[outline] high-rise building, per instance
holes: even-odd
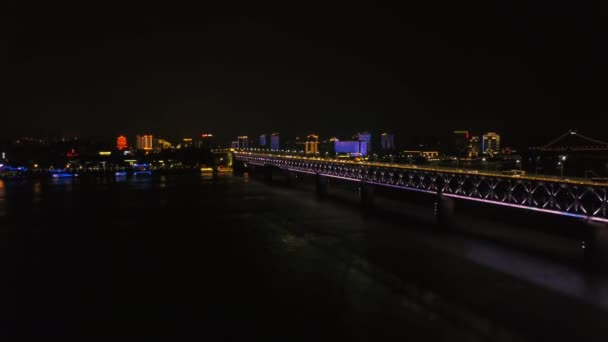
[[[231,147],[234,148],[239,148],[239,141],[232,141],[231,143]]]
[[[364,141],[366,142],[365,147],[365,155],[370,152],[371,152],[372,148],[372,137],[371,133],[367,132],[362,132],[357,134],[357,140],[360,141]]]
[[[316,154],[319,152],[318,147],[319,143],[319,139],[318,135],[314,134],[309,134],[305,143],[305,153],[310,154]]]
[[[348,141],[341,141],[336,139],[332,141],[333,143],[333,152],[339,154],[343,154],[363,156],[367,156],[368,150],[367,141],[352,140]]]
[[[394,138],[394,134],[385,132],[381,134],[381,149],[384,151],[390,151],[395,150]]]
[[[248,140],[248,136],[238,136],[238,148],[245,149],[249,147]]]
[[[184,138],[183,138],[181,143],[180,146],[182,148],[186,148],[193,147],[193,139],[191,138],[186,138],[188,137]]]
[[[209,133],[202,133],[200,136],[200,140],[198,143],[198,148],[209,149],[215,148],[215,142],[213,134]]]
[[[270,137],[270,149],[274,151],[279,150],[280,150],[280,137],[279,133],[275,133],[272,133]]]
[[[268,148],[268,143],[269,143],[268,139],[268,135],[266,134],[262,134],[261,136],[260,134],[259,146],[262,148]]]
[[[481,152],[481,141],[479,136],[473,136],[470,138],[469,145],[469,152],[468,154],[469,158],[477,158],[480,156]]]
[[[489,132],[484,134],[482,138],[482,154],[485,156],[489,156],[491,157],[499,154],[500,150],[500,135],[494,132]]]
[[[137,135],[136,138],[136,148],[139,150],[144,150],[149,151],[153,149],[153,136],[151,135]]]
[[[117,148],[118,150],[122,150],[128,148],[127,139],[126,137],[121,135],[117,139]]]
[[[451,154],[457,157],[464,157],[468,155],[469,145],[469,131],[463,130],[458,130],[453,132],[454,136],[453,137],[453,145],[451,149]]]
[[[172,144],[168,141],[164,139],[160,138],[156,139],[157,138],[153,139],[154,147],[155,151],[159,152],[163,150],[171,149],[172,148]]]

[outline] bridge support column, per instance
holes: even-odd
[[[264,165],[263,168],[263,173],[264,181],[268,182],[272,182],[273,165]]]
[[[360,182],[359,193],[361,209],[364,213],[372,211],[374,207],[374,187],[371,183]]]
[[[444,196],[441,192],[437,192],[435,201],[434,206],[436,221],[439,225],[443,226],[447,226],[451,223],[454,212],[454,199]]]
[[[587,222],[586,225],[588,230],[587,231],[586,238],[583,242],[585,264],[589,270],[596,272],[596,271],[607,272],[608,266],[608,224],[604,224],[596,222]]]
[[[288,186],[295,186],[298,180],[298,176],[296,172],[285,170],[285,184]]]
[[[328,194],[328,178],[319,174],[316,174],[316,180],[315,178],[316,188],[316,192],[317,198],[322,199],[326,198]]]
[[[238,175],[243,175],[243,172],[244,174],[246,168],[246,164],[243,161],[239,160],[234,160],[233,165],[233,174]]]

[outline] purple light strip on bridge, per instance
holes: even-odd
[[[608,223],[608,218],[601,218],[588,215],[564,212],[560,211],[540,208],[516,204],[502,202],[470,197],[448,193],[443,193],[443,196],[491,204],[535,211],[570,217],[574,217],[594,221]],[[341,179],[356,182],[363,182],[376,185],[412,191],[414,191],[432,194],[436,194],[437,192],[433,191],[408,187],[389,184],[346,177],[319,173],[321,175],[327,177]],[[291,168],[287,168],[287,170],[310,174],[318,174],[314,172]],[[265,164],[251,163],[254,164],[263,166]]]
[[[533,207],[510,203],[501,202],[488,200],[479,198],[474,198],[460,195],[445,193],[443,195],[447,197],[459,198],[462,199],[475,201],[485,203],[510,207],[530,210],[564,216],[573,217],[579,218],[608,223],[608,218],[603,218],[585,215],[583,214],[570,213],[561,211],[546,209]]]

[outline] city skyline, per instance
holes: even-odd
[[[0,229],[3,233],[0,341],[95,340],[219,340],[372,341],[394,340],[469,341],[608,341],[608,84],[608,5],[570,2],[368,2],[364,3],[260,2],[70,2],[46,1],[4,1],[0,9]]]
[[[396,128],[401,135],[417,134],[425,136],[463,127],[472,131],[497,131],[512,138],[515,145],[540,143],[539,128],[550,137],[575,128],[607,141],[603,127],[592,122],[607,111],[602,94],[607,52],[604,46],[590,45],[594,38],[605,34],[591,25],[601,19],[591,10],[555,6],[550,9],[530,7],[527,11],[508,5],[487,5],[474,11],[460,4],[442,11],[418,5],[405,13],[381,7],[350,8],[351,14],[330,6],[322,12],[296,8],[226,10],[219,8],[202,13],[195,8],[126,8],[119,13],[108,7],[83,14],[76,8],[53,6],[32,11],[17,5],[2,15],[7,54],[0,57],[0,64],[6,72],[1,80],[4,98],[0,110],[5,119],[0,128],[0,137],[13,138],[23,135],[55,136],[62,131],[77,136],[133,135],[145,130],[167,137],[191,136],[201,130],[212,129],[220,137],[252,132],[279,131],[286,135],[314,131],[321,135],[345,135],[358,130],[382,131]]]
[[[251,136],[241,134],[237,135],[219,136],[207,132],[185,136],[175,136],[158,135],[151,130],[129,134],[120,134],[116,136],[99,136],[93,137],[71,136],[50,136],[46,137],[33,135],[27,136],[19,136],[11,141],[17,141],[21,139],[43,142],[78,140],[88,140],[103,143],[110,143],[123,138],[127,141],[136,141],[132,144],[126,144],[135,147],[140,136],[148,136],[165,141],[178,144],[184,139],[206,140],[213,137],[214,144],[228,146],[233,142],[242,138],[255,146],[269,146],[273,135],[281,136],[288,141],[300,139],[306,140],[307,135],[314,134],[321,142],[336,138],[340,140],[360,140],[361,133],[368,137],[362,140],[371,140],[368,145],[373,145],[383,149],[383,136],[387,134],[391,136],[391,146],[395,148],[410,147],[415,145],[441,147],[453,153],[458,144],[473,142],[487,134],[502,136],[502,133],[489,130],[481,131],[458,130],[443,132],[431,136],[413,135],[405,136],[394,130],[384,131],[374,131],[362,130],[341,135],[335,134],[322,135],[312,132],[296,134],[291,136],[283,135],[279,132],[265,132],[255,133]],[[514,145],[512,139],[508,139],[506,144],[502,143],[502,147],[516,148],[524,150],[531,148],[537,148],[553,140],[556,136],[547,137],[544,142],[537,144],[525,144],[521,146]],[[568,129],[559,136],[574,132],[581,133],[580,131]],[[460,143],[457,136],[462,134],[464,140]],[[261,143],[262,137],[266,137],[266,144]],[[479,148],[483,150],[483,142],[480,142]],[[7,143],[10,139],[0,139]],[[398,143],[393,142],[396,136]]]

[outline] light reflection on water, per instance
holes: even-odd
[[[162,190],[162,188],[166,188],[168,184],[166,183],[168,183],[166,175],[161,175],[160,180],[159,186]]]
[[[5,191],[5,185],[2,179],[0,179],[0,216],[6,216],[7,214],[6,206]]]
[[[50,180],[50,184],[53,185],[60,185],[62,186],[61,190],[64,191],[71,192],[73,189],[73,184],[75,180],[71,178],[51,178]]]
[[[33,193],[33,197],[32,202],[36,204],[40,203],[42,198],[42,185],[40,180],[37,180],[33,182],[32,187]]]
[[[605,280],[595,279],[590,279],[579,273],[571,270],[566,266],[554,266],[550,268],[545,265],[542,261],[535,262],[529,258],[524,258],[511,254],[505,254],[498,249],[485,246],[472,246],[467,254],[469,258],[481,264],[487,265],[504,272],[533,282],[560,292],[582,298],[608,308],[608,285]]]

